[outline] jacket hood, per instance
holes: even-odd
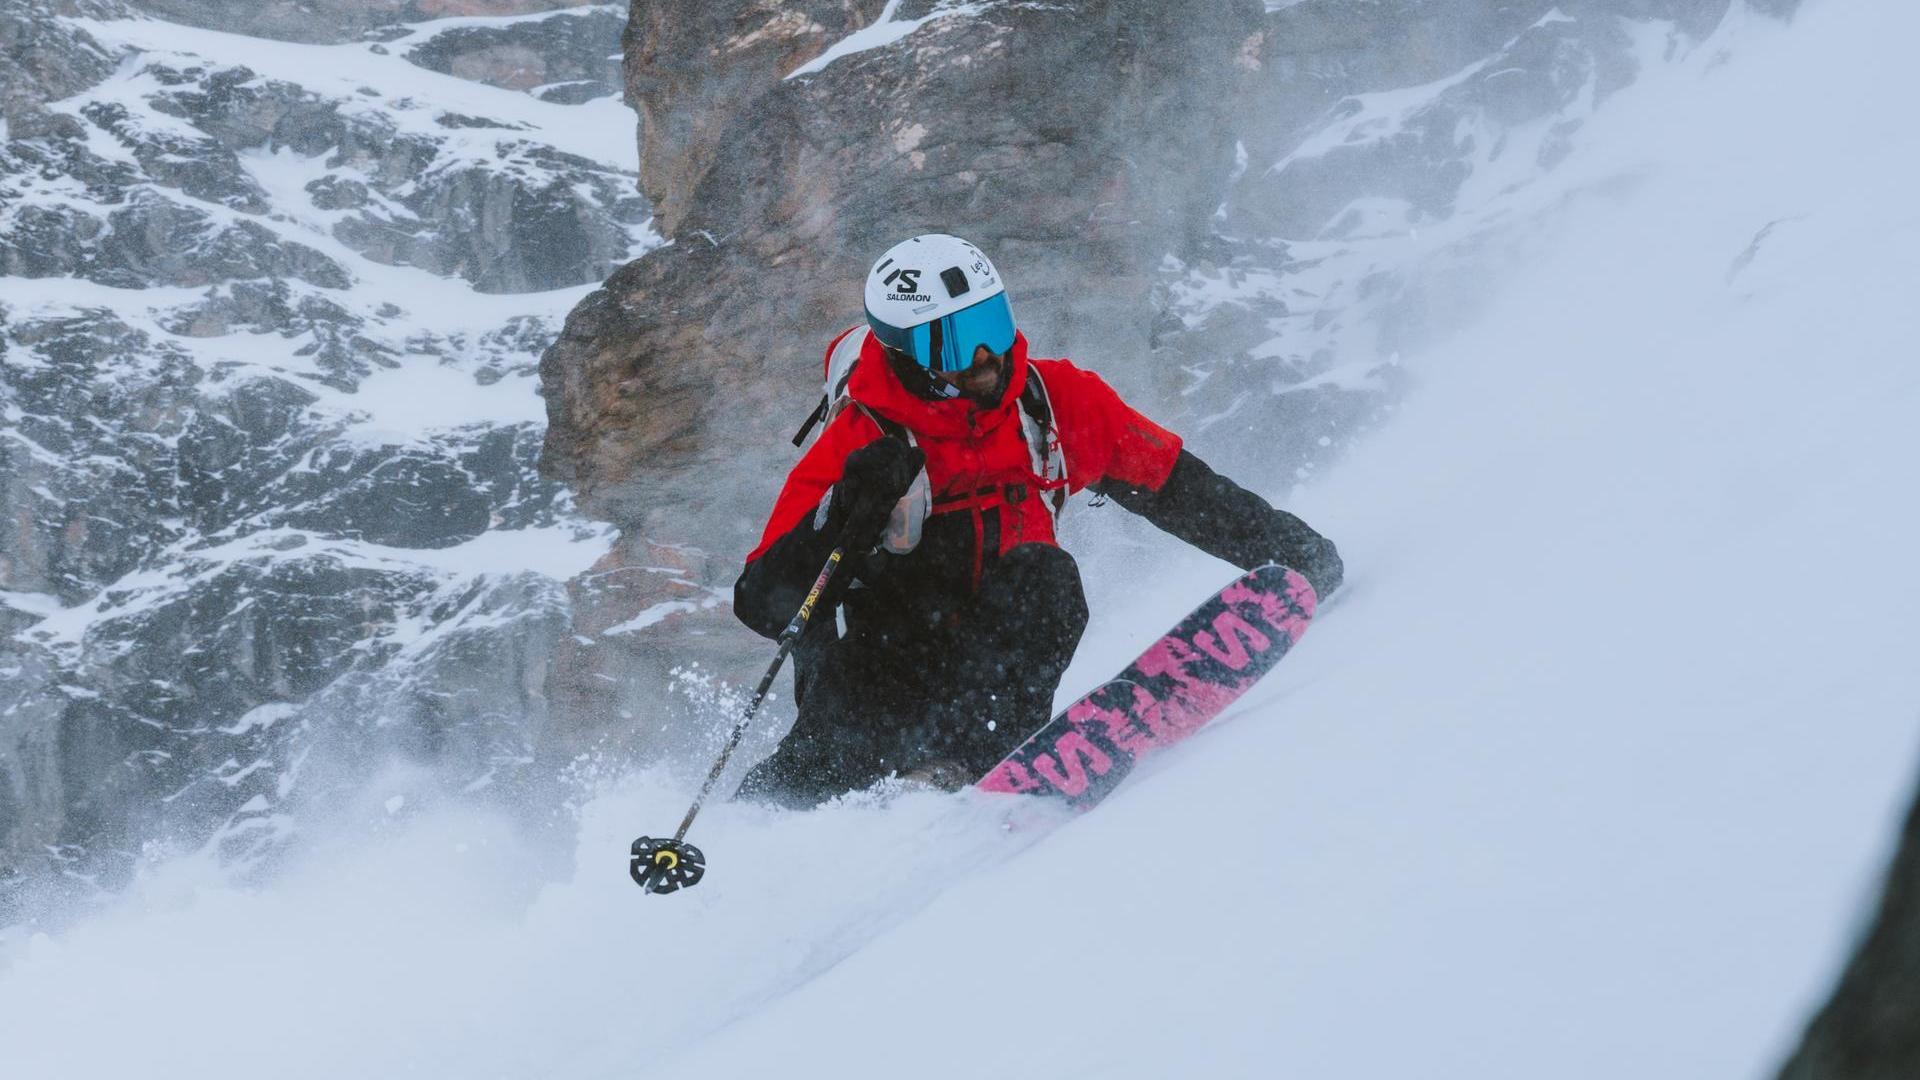
[[[918,435],[946,438],[964,437],[990,430],[1013,414],[1028,376],[1027,343],[1023,333],[1016,332],[1014,344],[1008,355],[1010,370],[1005,390],[997,403],[984,407],[965,397],[932,401],[909,392],[895,374],[878,339],[868,334],[846,388],[850,398]]]

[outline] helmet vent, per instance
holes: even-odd
[[[951,267],[940,272],[940,277],[948,293],[949,297],[956,298],[970,291],[970,284],[963,270],[958,267]]]

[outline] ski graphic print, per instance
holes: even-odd
[[[1295,571],[1270,564],[1245,574],[1191,613],[1113,679],[1074,702],[978,780],[974,786],[984,791],[1055,796],[1084,811],[1104,799],[1145,755],[1179,742],[1214,718],[1277,664],[1305,631],[1315,611],[1317,596],[1309,583]]]

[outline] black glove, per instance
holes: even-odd
[[[831,491],[826,532],[851,551],[865,552],[879,543],[888,525],[894,506],[903,497],[925,464],[925,452],[891,436],[885,436],[847,455],[842,476]]]

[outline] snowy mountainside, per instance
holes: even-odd
[[[662,462],[703,499],[664,534],[650,523],[688,509],[649,487],[636,517],[604,501],[588,507],[620,530],[608,555],[609,530],[575,517],[569,492],[536,473],[543,412],[529,361],[574,316],[617,290],[589,291],[617,263],[643,276],[669,255],[701,270],[672,280],[716,297],[740,296],[711,259],[754,248],[753,228],[707,230],[744,189],[692,171],[709,143],[760,175],[757,142],[725,124],[697,131],[682,162],[673,141],[715,99],[755,100],[690,43],[684,63],[632,42],[624,76],[610,70],[625,10],[603,5],[359,29],[351,18],[301,44],[129,16],[157,6],[62,0],[0,19],[13,65],[0,89],[0,310],[8,433],[0,451],[10,528],[0,561],[9,684],[0,693],[0,845],[11,853],[0,892],[110,890],[140,863],[203,845],[244,865],[296,833],[304,804],[359,804],[345,795],[374,784],[371,822],[445,792],[486,791],[519,803],[598,745],[697,758],[718,735],[659,712],[665,671],[751,662],[723,598],[754,508],[715,494],[714,473],[673,463],[681,445],[724,457],[726,444],[691,436],[620,460]],[[1400,352],[1461,321],[1474,291],[1433,270],[1496,243],[1525,243],[1532,169],[1551,170],[1587,118],[1642,67],[1686,52],[1726,0],[1629,5],[1488,5],[1442,13],[1425,4],[1317,1],[1259,13],[1243,3],[1191,33],[1221,69],[1128,67],[1134,38],[1179,28],[1165,11],[1109,43],[1141,117],[1172,128],[1140,86],[1199,101],[1215,81],[1253,88],[1232,161],[1129,196],[1155,218],[1209,222],[1205,235],[1142,243],[1119,211],[1099,223],[1151,255],[1133,279],[1153,333],[1100,352],[1102,366],[1227,465],[1306,477],[1392,408]],[[806,19],[652,6],[653,24],[727,24],[727,57],[810,103],[920,68],[951,77],[957,41],[996,55],[1020,20],[1046,20],[1048,50],[1072,47],[1052,7],[820,1]],[[787,321],[650,317],[681,298],[660,292],[621,309],[682,334],[668,361],[717,351],[706,338],[754,324],[738,353],[792,366]],[[1134,168],[1103,143],[1117,119],[1064,157],[1052,143],[1019,152],[1057,163],[1064,187],[1050,205],[1075,220]],[[940,131],[905,156],[911,189],[953,199],[978,157],[1010,152]],[[636,422],[559,433],[609,440],[683,413],[627,368],[599,367]],[[609,93],[624,78],[675,188],[634,196],[631,116]],[[780,382],[732,364],[735,390],[701,398],[769,414],[725,429],[752,432],[791,403]],[[1061,309],[1066,290],[1027,289],[1022,318],[1058,330],[1100,321]],[[1086,267],[1027,243],[1019,258],[1029,282]],[[688,243],[662,244],[646,225],[650,203],[678,205]],[[810,185],[850,178],[802,169],[795,200],[820,209],[843,201]],[[777,474],[735,463],[725,481],[757,492]],[[1087,557],[1124,559],[1148,541],[1122,523],[1126,540]],[[836,138],[906,138],[880,123],[843,126]],[[1112,513],[1077,517],[1069,529],[1115,530]],[[729,123],[781,127],[735,102]],[[900,207],[856,235],[907,227]],[[818,244],[822,259],[856,244],[848,233]],[[1204,205],[1154,205],[1199,191]],[[1062,86],[1086,110],[1104,99]]]
[[[243,862],[291,829],[292,809],[390,755],[447,768],[436,783],[483,786],[525,773],[542,713],[544,660],[568,621],[564,585],[605,549],[604,529],[573,516],[566,492],[536,474],[542,417],[532,365],[584,288],[653,243],[624,110],[611,90],[623,13],[610,5],[522,17],[458,18],[391,28],[370,41],[300,45],[178,25],[95,4],[30,8],[3,17],[27,76],[9,85],[0,162],[0,494],[9,524],[0,547],[0,655],[12,676],[0,690],[0,913],[10,888],[84,892],[125,879],[144,847],[209,843]]]
[[[1298,489],[1288,469],[1253,478],[1343,543],[1353,584],[1273,676],[1219,725],[1151,763],[1090,817],[1005,831],[1000,804],[949,796],[860,797],[805,815],[719,804],[695,828],[712,868],[696,891],[643,898],[623,876],[627,841],[677,821],[687,790],[664,768],[623,778],[583,807],[572,877],[544,883],[527,869],[549,854],[492,814],[445,804],[370,836],[349,823],[259,888],[236,888],[204,857],[151,864],[115,908],[60,932],[0,937],[0,1042],[23,1075],[632,1077],[982,1075],[1745,1079],[1772,1073],[1836,966],[1876,875],[1920,749],[1910,628],[1920,569],[1908,556],[1920,378],[1910,364],[1920,227],[1905,195],[1920,143],[1905,119],[1920,12],[1893,0],[1811,3],[1790,26],[1740,15],[1597,110],[1573,150],[1524,194],[1532,209],[1480,262],[1433,264],[1455,293],[1483,283],[1450,339],[1405,351],[1406,397],[1372,435]],[[1096,628],[1064,694],[1086,687],[1226,571],[1167,545],[1136,550],[1096,591]]]

